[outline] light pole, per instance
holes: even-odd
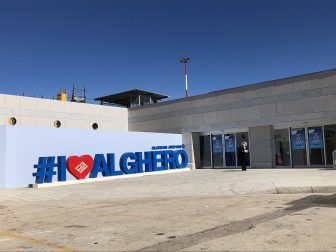
[[[185,76],[186,92],[186,99],[188,96],[188,85],[187,70],[187,65],[189,62],[190,58],[188,57],[184,57],[179,61],[184,64],[185,68]]]

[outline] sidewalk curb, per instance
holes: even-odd
[[[335,193],[336,191],[336,186],[303,186],[299,187],[275,187],[275,191],[272,190],[274,194],[291,194],[310,193]]]

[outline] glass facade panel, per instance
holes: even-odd
[[[290,151],[289,138],[289,134],[288,129],[277,129],[279,130],[274,130],[274,141],[275,151],[274,155],[275,165],[278,166],[289,166],[291,165],[290,160]]]
[[[292,159],[292,163],[293,167],[300,167],[305,166],[307,165],[306,146],[305,128],[291,128],[291,139]]]
[[[308,130],[308,135],[309,151],[309,155],[310,165],[312,166],[316,165],[320,166],[323,165],[324,167],[324,146],[323,131],[321,126],[317,127],[309,127]]]
[[[222,134],[215,134],[217,135],[212,135],[212,151],[213,167],[215,168],[219,168],[223,167],[223,143]]]
[[[210,139],[210,135],[206,135],[204,136],[200,136],[200,153],[201,167],[211,167],[211,152]]]
[[[274,153],[274,164],[278,167],[308,167],[332,165],[332,151],[336,150],[336,124],[332,125],[328,125],[311,127],[303,127],[279,129],[274,129],[273,133]],[[239,132],[237,133],[216,134],[200,136],[200,155],[201,167],[208,168],[239,167],[241,164],[239,158],[237,158],[237,148],[245,141],[249,145],[249,137],[248,132]],[[249,155],[247,165],[250,166],[250,153]]]
[[[224,135],[225,145],[225,156],[226,166],[236,166],[236,148],[235,135],[233,134],[226,134]]]
[[[240,132],[236,134],[237,144],[237,149],[241,144],[243,142],[247,142],[249,148],[249,145],[248,132]],[[248,151],[248,153],[247,164],[245,165],[250,166],[250,155]],[[239,167],[240,165],[241,167],[241,163],[239,157],[237,161]]]
[[[324,128],[325,143],[326,159],[326,163],[327,165],[331,165],[333,164],[332,159],[332,151],[336,149],[336,125],[325,125]]]

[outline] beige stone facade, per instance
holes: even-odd
[[[92,124],[97,123],[99,130],[103,130],[128,131],[128,113],[126,108],[122,108],[89,104],[77,103],[29,97],[8,95],[0,94],[0,125],[7,125],[9,118],[13,117],[17,120],[17,125],[43,127],[54,127],[55,120],[57,120],[61,123],[61,127],[70,128],[75,128],[92,129]]]
[[[275,167],[276,148],[274,146],[274,130],[287,129],[289,134],[294,127],[303,127],[307,138],[309,129],[314,126],[319,126],[325,133],[329,124],[336,128],[336,69],[325,71],[260,83],[208,93],[201,95],[148,105],[131,109],[107,106],[66,102],[54,100],[8,95],[0,95],[0,125],[8,124],[9,118],[15,117],[18,125],[24,125],[42,127],[53,127],[56,120],[60,121],[62,127],[91,129],[94,123],[98,124],[98,130],[155,132],[183,134],[183,142],[186,146],[189,156],[191,167],[201,167],[200,146],[200,136],[205,135],[222,134],[223,138],[226,133],[248,132],[249,138],[251,167]],[[326,160],[331,155],[325,146],[321,164],[325,165],[330,164]],[[307,143],[307,166],[310,167],[309,147]],[[292,160],[289,165],[293,166]]]

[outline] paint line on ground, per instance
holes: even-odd
[[[7,237],[17,240],[24,241],[29,243],[38,245],[43,246],[49,248],[55,249],[67,252],[78,252],[78,250],[73,248],[70,248],[60,244],[56,244],[42,241],[28,237],[19,235],[11,232],[0,232],[0,236]]]

